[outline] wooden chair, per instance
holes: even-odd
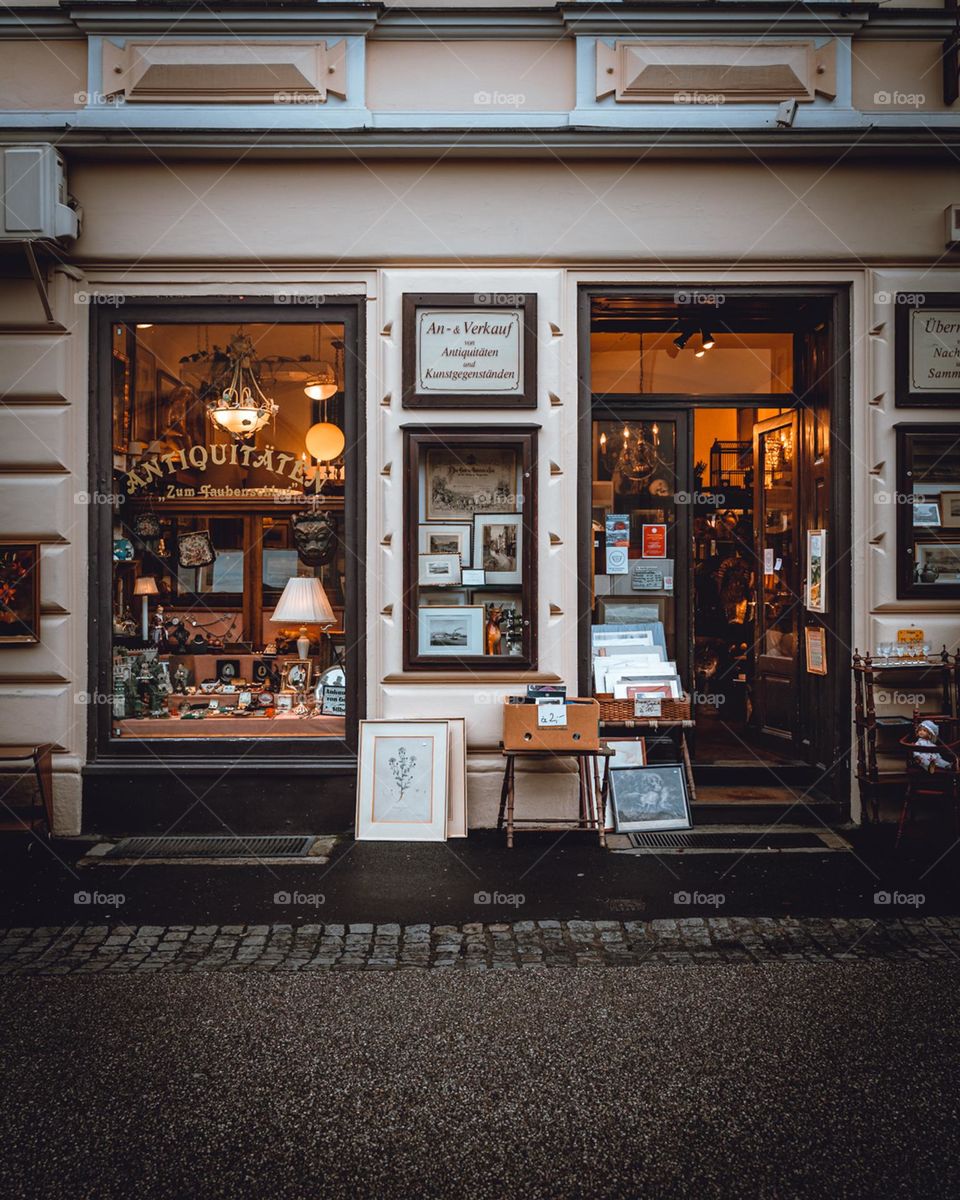
[[[6,804],[0,810],[0,832],[36,832],[39,826],[49,837],[53,824],[52,744],[22,745],[0,745],[0,763],[16,763],[31,764],[20,773],[20,779],[31,773],[35,776],[37,787],[29,808],[21,808]]]
[[[946,726],[950,737],[956,739],[958,718],[946,716],[929,716],[915,711],[913,732],[899,742],[907,750],[907,780],[894,848],[899,848],[906,823],[912,815],[916,801],[929,799],[938,804],[948,800],[952,808],[956,836],[960,835],[960,741],[954,740],[948,742],[939,737],[935,739],[933,746],[918,747],[917,742],[922,721],[933,720],[942,729]],[[917,751],[935,753],[948,762],[949,766],[928,768],[917,760]]]

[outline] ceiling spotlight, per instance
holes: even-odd
[[[715,346],[715,337],[705,329],[701,330],[702,343],[704,350],[709,350]]]
[[[674,341],[674,346],[679,350],[684,349],[691,335],[691,331],[683,331]]]

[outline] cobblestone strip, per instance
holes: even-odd
[[[692,917],[644,921],[528,920],[509,923],[449,925],[354,924],[155,926],[108,925],[0,929],[0,975],[45,975],[223,971],[386,970],[422,969],[476,971],[591,966],[695,965],[724,963],[847,962],[876,957],[897,961],[960,960],[960,917],[893,919]]]

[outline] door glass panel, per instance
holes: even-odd
[[[758,568],[763,578],[762,654],[795,662],[798,650],[797,626],[799,611],[799,599],[797,592],[795,506],[796,439],[793,419],[758,436],[761,478]]]

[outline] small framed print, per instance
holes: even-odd
[[[284,664],[281,680],[281,693],[293,693],[304,692],[309,689],[313,670],[313,663],[302,660],[296,660]]]
[[[358,840],[445,841],[448,817],[448,781],[450,728],[447,720],[362,720],[360,724],[359,763],[357,781],[356,836]]]
[[[935,501],[921,501],[915,497],[913,503],[913,519],[912,523],[914,527],[941,527],[940,505]]]
[[[294,694],[290,692],[285,693],[281,693],[276,696],[276,710],[278,713],[292,711],[293,707]]]
[[[471,562],[471,548],[472,526],[467,523],[435,523],[419,525],[419,550],[420,554],[435,555],[454,554],[459,556],[462,562],[467,563]]]
[[[465,587],[474,587],[483,586],[487,583],[485,571],[481,568],[475,568],[468,567],[462,568],[461,575],[461,581]]]
[[[419,595],[419,602],[421,606],[429,607],[446,606],[464,606],[470,603],[469,591],[461,587],[450,587],[452,588],[421,589]]]
[[[487,584],[518,584],[522,582],[522,513],[490,515],[484,514],[474,516],[474,567],[485,571],[485,579]]]
[[[419,607],[418,612],[418,650],[421,655],[439,657],[455,657],[478,656],[483,654],[484,609],[482,605]]]
[[[218,682],[225,684],[235,684],[240,675],[240,661],[237,659],[218,659],[216,662],[216,674]]]
[[[809,612],[826,613],[826,575],[825,571],[827,536],[827,531],[822,529],[807,530],[806,608]]]
[[[259,686],[265,684],[269,678],[270,672],[269,664],[264,659],[254,659],[252,665],[252,682]]]
[[[960,528],[960,492],[956,491],[940,493],[940,513],[943,526],[949,528]],[[914,525],[918,523],[915,518]]]
[[[0,646],[19,646],[40,644],[40,547],[39,543],[5,541],[0,543]]]
[[[457,585],[461,584],[461,561],[459,553],[420,553],[418,557],[418,581],[421,586],[436,586]]]
[[[807,673],[817,675],[827,675],[826,641],[826,631],[821,627],[808,627],[804,630]]]
[[[244,708],[248,708],[252,705],[253,695],[251,691],[247,690],[243,690],[238,693],[237,700],[238,707]]]
[[[484,294],[470,293],[416,293],[403,296],[402,404],[404,408],[535,408],[537,404],[537,298],[535,293]]]

